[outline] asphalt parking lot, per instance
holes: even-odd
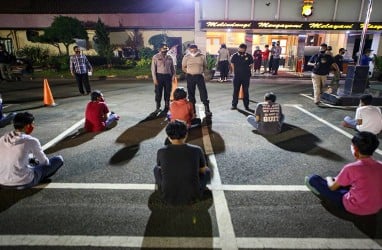
[[[230,83],[211,82],[207,84],[212,114],[212,125],[190,131],[188,142],[202,147],[205,151],[214,176],[210,186],[211,195],[201,202],[190,207],[170,208],[161,205],[154,189],[153,167],[156,159],[156,152],[164,143],[166,122],[163,117],[150,117],[155,108],[153,83],[118,79],[91,81],[92,89],[101,89],[110,108],[121,116],[118,125],[110,130],[97,134],[87,134],[79,133],[88,96],[79,96],[74,82],[70,80],[48,80],[57,106],[47,107],[42,106],[43,84],[40,80],[0,84],[0,90],[6,105],[5,112],[27,110],[36,116],[36,126],[34,134],[40,141],[49,156],[60,154],[64,157],[65,164],[50,182],[33,189],[24,191],[0,190],[0,249],[138,249],[143,248],[160,249],[328,249],[382,249],[382,214],[354,222],[342,218],[310,193],[304,185],[304,176],[315,173],[325,176],[336,175],[343,165],[353,160],[350,151],[350,139],[355,132],[339,125],[345,115],[354,116],[355,107],[335,107],[328,105],[317,107],[309,97],[312,91],[311,80],[281,79],[252,79],[250,87],[250,108],[254,109],[257,102],[262,101],[265,92],[272,91],[277,94],[277,102],[281,103],[286,117],[283,132],[275,136],[263,136],[256,133],[246,121],[247,112],[240,101],[237,110],[231,110],[232,87]],[[197,111],[203,117],[203,109],[197,91]],[[382,161],[382,145],[373,156]],[[13,128],[8,126],[0,129],[1,135]]]

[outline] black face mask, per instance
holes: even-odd
[[[322,54],[323,54],[327,51],[323,50],[319,52],[321,53]]]
[[[167,51],[161,51],[162,55],[166,55],[167,53]]]
[[[246,53],[244,52],[240,52],[239,50],[239,54],[244,55]]]

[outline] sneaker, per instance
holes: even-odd
[[[305,184],[310,191],[316,195],[319,195],[320,194],[318,190],[309,183],[309,177],[307,176],[305,176],[305,181],[304,179]]]

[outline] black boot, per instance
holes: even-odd
[[[165,106],[164,111],[166,111],[166,113],[169,109],[169,102],[165,102]]]
[[[208,102],[207,104],[204,104],[205,108],[205,113],[206,117],[211,117],[212,116],[212,112],[210,110]]]
[[[160,103],[157,102],[156,104],[156,108],[155,112],[160,112],[161,111],[161,107]]]

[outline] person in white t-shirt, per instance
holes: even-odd
[[[360,97],[360,104],[356,111],[356,114],[354,119],[348,116],[346,116],[341,124],[342,126],[352,128],[362,132],[364,131],[373,133],[374,134],[379,134],[382,129],[382,119],[381,108],[377,107],[371,105],[373,97],[369,94],[365,94]]]
[[[63,160],[62,156],[56,156],[48,159],[44,152],[38,139],[30,135],[34,128],[34,117],[30,112],[17,113],[13,121],[15,130],[6,134],[0,138],[0,150],[1,154],[0,163],[0,189],[5,187],[10,188],[21,189],[33,187],[56,173],[56,172],[63,164]]]

